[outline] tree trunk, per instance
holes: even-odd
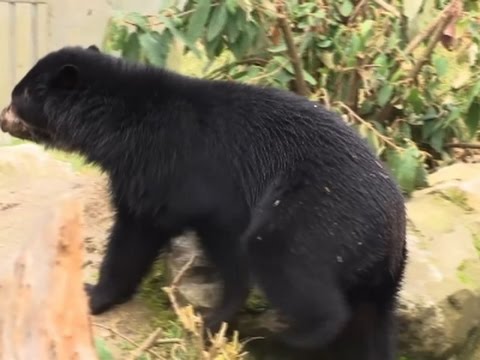
[[[0,360],[70,360],[93,360],[97,359],[90,327],[86,294],[83,289],[82,265],[83,259],[83,229],[82,208],[79,201],[71,196],[63,197],[53,213],[47,218],[48,222],[36,238],[31,239],[16,257],[14,266],[1,273],[0,284]]]

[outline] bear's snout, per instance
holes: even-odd
[[[2,131],[8,133],[13,136],[18,138],[25,139],[30,139],[30,132],[28,126],[16,115],[14,110],[11,105],[9,105],[1,111],[0,116],[0,127]]]

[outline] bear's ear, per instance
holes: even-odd
[[[62,89],[67,90],[71,90],[77,87],[79,80],[79,71],[78,67],[72,64],[66,64],[61,67],[55,75],[51,83],[53,87]]]
[[[95,45],[91,45],[87,47],[87,50],[95,52],[100,52],[100,49]]]

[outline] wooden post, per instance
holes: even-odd
[[[0,273],[0,360],[85,360],[97,360],[90,326],[86,294],[83,289],[82,265],[83,259],[83,227],[82,208],[79,201],[72,196],[63,197],[43,230],[39,229],[39,236],[27,242],[17,258],[14,265],[9,271]],[[26,228],[35,225],[25,224]]]

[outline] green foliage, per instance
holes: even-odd
[[[99,360],[113,360],[113,357],[111,353],[108,349],[107,345],[103,339],[99,338],[95,338],[95,345],[97,353]]]
[[[216,67],[207,66],[205,77],[212,79],[226,79],[293,90],[298,90],[299,74],[295,74],[284,31],[279,25],[279,17],[287,17],[296,50],[303,64],[303,76],[312,98],[339,112],[349,124],[356,128],[380,158],[388,164],[405,193],[426,185],[426,163],[433,167],[450,157],[448,144],[455,140],[466,141],[475,138],[480,118],[480,75],[475,47],[480,43],[480,30],[475,13],[467,13],[457,24],[457,30],[464,41],[449,54],[439,45],[434,47],[433,53],[425,53],[425,44],[431,40],[431,36],[424,37],[424,42],[410,51],[409,46],[411,40],[420,30],[416,29],[417,18],[424,16],[433,19],[450,1],[425,0],[421,1],[398,0],[389,2],[391,9],[382,7],[373,2],[366,2],[358,12],[358,0],[342,0],[334,2],[288,0],[284,2],[285,8],[277,8],[274,2],[263,0],[187,0],[182,9],[175,0],[155,15],[121,14],[113,18],[108,25],[104,49],[116,52],[128,59],[164,66],[173,40],[183,42],[186,51],[206,56],[211,65],[223,53],[233,54],[232,60]],[[467,1],[464,6],[471,11],[477,11],[475,2]],[[459,65],[455,70],[452,66],[457,60]]]

